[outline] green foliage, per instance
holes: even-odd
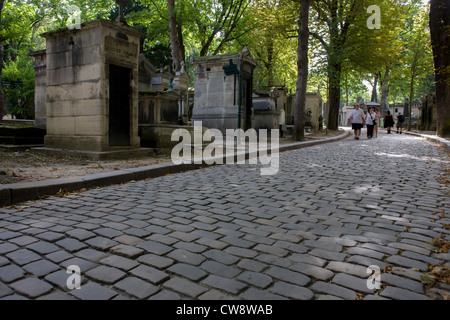
[[[377,75],[381,78],[386,69],[390,70],[389,87],[390,101],[403,101],[411,92],[411,77],[414,88],[414,99],[434,90],[432,58],[429,42],[427,11],[419,0],[364,0],[355,2],[351,0],[315,1],[310,13],[310,30],[315,35],[310,37],[310,64],[308,91],[319,91],[326,102],[330,58],[342,63],[341,80],[342,100],[350,103],[360,96],[370,101],[370,82]],[[297,32],[300,0],[174,0],[178,24],[181,29],[186,56],[186,67],[192,78],[194,72],[189,60],[203,55],[222,54],[240,51],[246,46],[258,62],[258,67],[255,71],[255,88],[271,85],[285,85],[291,91],[295,91],[297,78]],[[45,40],[38,35],[51,30],[67,27],[71,5],[80,8],[82,23],[97,19],[117,19],[118,11],[114,0],[6,0],[2,15],[0,35],[5,47],[3,54],[4,68],[4,80],[17,78],[32,87],[34,76],[28,50],[45,49]],[[144,33],[143,46],[144,54],[158,69],[172,65],[169,34],[167,0],[127,0],[124,12],[128,24]],[[370,4],[381,7],[381,29],[368,30],[366,23],[370,15],[365,10]],[[17,106],[28,98],[28,89],[19,94],[5,87],[9,99],[14,100]],[[346,40],[329,31],[343,31],[348,19],[351,19]],[[338,17],[333,20],[326,12],[334,2],[338,7]],[[344,40],[344,45],[338,48],[331,44]]]
[[[25,54],[21,52],[18,57],[16,62],[11,62],[3,69],[2,80],[11,83],[20,83],[20,86],[2,86],[7,98],[7,111],[13,115],[20,119],[34,119],[34,68],[31,60],[26,58]]]

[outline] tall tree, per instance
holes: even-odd
[[[211,53],[215,55],[219,53],[224,45],[232,38],[232,33],[236,30],[248,7],[250,2],[249,0],[225,0],[215,1],[193,0],[193,4],[190,8],[191,12],[191,16],[197,28],[196,33],[200,41],[201,47],[200,52],[200,56],[205,56]]]
[[[388,98],[390,87],[390,81],[392,69],[399,63],[400,55],[403,49],[404,43],[401,38],[401,33],[404,32],[405,20],[409,14],[408,7],[397,0],[374,0],[370,3],[377,6],[380,10],[380,23],[379,28],[369,28],[367,23],[372,21],[368,20],[369,14],[362,14],[355,18],[354,25],[349,31],[348,38],[346,45],[347,50],[345,59],[344,68],[346,73],[353,73],[357,70],[368,75],[368,78],[374,78],[372,94],[372,102],[376,99],[378,86],[379,84],[381,94],[380,101],[381,111],[385,113],[389,110]]]
[[[168,11],[169,25],[169,34],[172,53],[173,64],[173,68],[175,72],[180,71],[182,66],[185,62],[185,50],[183,40],[182,30],[181,23],[178,21],[177,16],[175,4],[175,0],[167,0]]]
[[[450,5],[448,0],[431,0],[430,15],[430,28],[434,58],[435,71],[436,93],[437,119],[438,135],[445,137],[450,137],[450,57],[449,53],[450,43]]]
[[[328,129],[337,131],[341,100],[341,79],[342,71],[346,50],[346,41],[347,43],[350,28],[354,23],[357,16],[363,13],[364,1],[356,0],[324,0],[322,1],[314,1],[310,4],[317,14],[317,18],[325,27],[326,31],[321,33],[317,32],[311,32],[311,35],[317,39],[323,46],[327,54],[328,74]]]
[[[3,90],[1,83],[2,76],[3,60],[3,39],[0,39],[0,119],[1,121],[6,114],[6,96]],[[0,22],[1,20],[2,13],[4,2],[4,0],[0,0]]]
[[[409,85],[410,89],[409,100],[410,107],[409,108],[409,115],[405,115],[409,117],[408,124],[408,130],[411,130],[412,120],[412,111],[411,104],[413,103],[415,95],[415,88],[419,78],[426,76],[428,72],[432,67],[432,57],[430,45],[430,35],[427,29],[429,24],[428,16],[426,11],[423,10],[418,12],[418,14],[413,17],[411,25],[411,30],[407,33],[404,58],[405,65],[408,71]]]
[[[273,86],[284,85],[291,90],[295,90],[298,69],[296,65],[297,63],[298,30],[299,6],[300,1],[284,0],[267,0],[263,1],[252,1],[246,15],[248,21],[243,32],[249,31],[236,41],[242,47],[244,46],[248,48],[258,62],[258,67],[255,71],[254,81],[256,89],[260,86]]]
[[[309,12],[311,0],[301,0],[300,15],[298,22],[299,23],[298,40],[298,47],[297,51],[298,55],[298,73],[297,90],[295,100],[294,127],[294,139],[297,141],[304,141],[305,115],[306,98],[308,77],[308,68],[309,62],[308,58],[309,40]]]

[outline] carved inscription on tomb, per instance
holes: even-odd
[[[122,58],[131,59],[135,59],[138,54],[138,45],[127,41],[122,39],[115,38],[110,36],[105,36],[105,49],[106,53],[121,57]]]

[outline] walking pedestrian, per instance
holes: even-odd
[[[367,137],[368,139],[372,139],[373,137],[374,129],[375,113],[373,109],[374,108],[369,108],[369,109],[366,116],[365,123],[367,127]]]
[[[351,113],[349,118],[352,124],[352,128],[354,131],[355,140],[360,140],[361,130],[364,127],[365,123],[365,119],[364,112],[361,108],[360,110],[360,105],[357,103],[355,106],[355,108]]]
[[[401,113],[399,113],[397,119],[397,134],[402,134],[404,123],[406,119],[405,118]]]
[[[378,133],[379,123],[381,118],[381,114],[379,110],[380,109],[375,108],[375,112],[374,125],[374,132],[373,137],[376,138],[378,137]]]
[[[392,128],[395,124],[393,116],[390,112],[391,111],[387,111],[387,113],[384,118],[384,128],[386,128],[388,134],[392,134],[391,133]]]

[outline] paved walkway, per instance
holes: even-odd
[[[83,193],[26,203],[13,209],[0,208],[0,298],[7,299],[235,299],[418,299],[443,298],[438,292],[449,295],[450,287],[443,285],[432,292],[421,283],[420,276],[429,270],[429,264],[450,263],[450,253],[437,253],[432,243],[434,238],[450,233],[448,186],[438,181],[445,169],[449,169],[448,154],[441,148],[418,137],[381,133],[378,139],[356,141],[350,138],[341,142],[281,153],[279,175],[262,177],[258,166],[236,165],[220,166],[117,186],[90,190]],[[81,289],[68,290],[66,267],[77,265],[81,272]],[[380,268],[380,289],[368,287],[368,265]]]

